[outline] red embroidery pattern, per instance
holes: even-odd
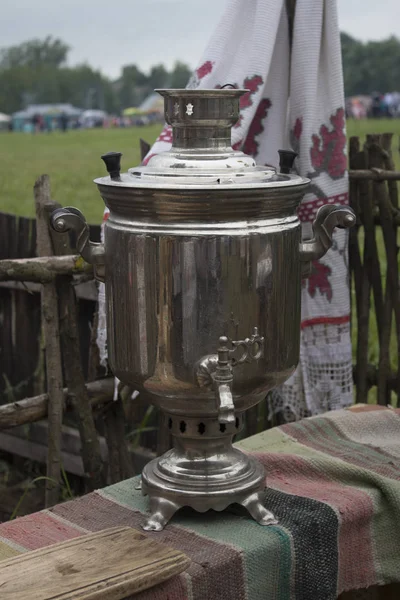
[[[327,172],[332,179],[339,179],[344,176],[346,169],[347,163],[345,151],[346,147],[346,137],[344,132],[345,124],[345,112],[343,108],[339,108],[330,118],[331,130],[325,125],[320,126],[319,135],[316,134],[312,135],[312,146],[310,150],[310,155],[312,164],[316,172],[313,177],[317,176],[322,172]]]
[[[246,139],[244,143],[243,148],[244,153],[252,156],[256,156],[258,152],[259,143],[256,139],[264,130],[263,122],[266,117],[271,106],[271,102],[268,98],[263,98],[259,104],[250,126],[248,132]]]
[[[290,131],[290,143],[292,150],[298,154],[299,154],[300,150],[300,139],[302,134],[303,126],[302,118],[300,117],[296,119],[294,126]]]
[[[254,75],[245,79],[243,85],[243,89],[247,89],[249,91],[241,97],[239,102],[241,111],[253,105],[253,100],[252,96],[256,93],[263,82],[262,77],[258,75]],[[242,113],[234,127],[236,128],[240,127],[243,117]],[[239,144],[239,148],[242,144],[242,140]],[[235,87],[238,87],[235,83]]]
[[[326,204],[331,204],[348,205],[348,192],[343,194],[339,194],[329,197],[315,198],[309,201],[303,201],[300,206],[298,210],[298,214],[300,221],[305,222],[313,222],[315,218],[317,212],[320,207]]]
[[[331,302],[333,293],[331,285],[328,278],[331,274],[331,269],[327,266],[318,261],[312,261],[312,270],[310,275],[307,279],[303,280],[303,287],[307,287],[307,291],[312,298],[315,296],[317,289],[320,291],[321,295],[326,295],[327,300]]]
[[[295,139],[299,141],[302,133],[302,129],[303,125],[302,122],[302,118],[297,118],[295,122],[295,124],[292,131],[293,131],[293,135]]]
[[[330,116],[330,121],[331,129],[325,124],[321,125],[318,133],[311,136],[312,145],[310,149],[310,155],[311,161],[314,171],[310,171],[307,175],[312,181],[309,192],[314,194],[320,200],[326,201],[325,196],[321,188],[313,181],[322,173],[327,173],[334,181],[343,178],[345,174],[347,165],[346,150],[345,121],[345,112],[343,108],[338,108],[335,113]],[[298,153],[300,152],[300,139],[303,132],[303,127],[302,118],[298,117],[290,133],[290,140],[293,150]]]
[[[245,109],[253,104],[252,96],[257,92],[259,88],[263,83],[263,78],[259,75],[254,75],[244,80],[243,89],[247,89],[249,91],[241,97],[240,100],[240,110]]]
[[[172,127],[168,125],[169,126],[165,126],[158,138],[157,141],[159,142],[172,143]]]
[[[196,74],[198,79],[200,80],[206,76],[208,74],[212,72],[213,67],[214,63],[210,61],[206,61],[206,62],[196,69]]]
[[[146,157],[143,159],[142,164],[144,166],[146,166],[152,157],[156,155],[156,153],[152,153],[150,154]]]
[[[263,120],[268,116],[268,111],[271,106],[271,100],[264,98],[259,103],[245,140],[240,140],[233,145],[233,150],[239,150],[241,147],[245,153],[251,155],[256,156],[258,152],[259,143],[254,139],[264,131]],[[254,95],[259,89],[264,82],[263,78],[259,75],[254,75],[245,79],[243,85],[243,89],[249,90],[240,99],[240,109],[241,111],[253,105]],[[243,114],[240,114],[239,118],[234,127],[239,128],[242,124]],[[234,87],[239,87],[236,83]]]
[[[350,316],[348,315],[338,317],[318,317],[305,320],[301,322],[301,329],[305,329],[307,327],[318,325],[342,325],[350,322]]]

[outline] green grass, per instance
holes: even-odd
[[[104,164],[100,159],[100,155],[111,150],[123,152],[122,167],[123,171],[140,163],[139,139],[141,137],[152,144],[160,130],[159,124],[154,126],[139,128],[71,131],[66,134],[58,133],[44,134],[4,133],[0,134],[0,211],[25,216],[34,216],[33,193],[33,185],[39,175],[46,173],[50,176],[52,195],[53,199],[63,205],[72,205],[82,210],[89,222],[100,223],[103,212],[103,203],[93,183],[93,179],[106,173]],[[363,140],[367,132],[376,133],[390,131],[395,133],[393,144],[395,162],[400,170],[400,158],[398,148],[398,143],[400,132],[400,120],[378,120],[348,121],[348,135],[359,135]]]
[[[100,223],[103,214],[104,204],[92,179],[106,174],[105,165],[99,156],[111,150],[123,152],[122,169],[126,170],[140,163],[139,137],[151,143],[155,140],[161,128],[159,124],[141,128],[117,129],[76,130],[65,134],[56,132],[49,134],[0,133],[0,212],[6,212],[24,216],[34,216],[33,185],[38,176],[46,172],[50,177],[52,198],[63,206],[72,205],[82,210],[89,223]]]

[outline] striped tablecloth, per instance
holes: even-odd
[[[333,600],[342,592],[400,581],[400,411],[375,407],[361,407],[350,410],[342,410],[270,430],[242,441],[239,445],[243,450],[254,453],[266,467],[268,488],[265,504],[279,517],[279,526],[261,527],[244,514],[233,512],[198,514],[187,510],[180,511],[163,532],[147,534],[184,552],[193,560],[187,572],[134,597],[140,600],[311,600]],[[128,480],[52,508],[0,525],[0,559],[116,525],[128,525],[139,529],[148,503],[134,487],[134,480]],[[380,598],[378,590],[352,597]],[[394,588],[393,595],[384,597],[400,598],[400,588]]]

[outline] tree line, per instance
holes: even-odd
[[[185,87],[192,71],[185,63],[178,61],[169,72],[162,64],[153,66],[148,73],[144,73],[139,66],[133,64],[123,66],[119,77],[114,81],[86,64],[70,67],[66,66],[70,47],[62,40],[49,37],[43,40],[34,39],[15,46],[0,50],[0,112],[10,113],[20,110],[33,103],[52,103],[67,102],[82,108],[98,108],[117,113],[125,108],[139,105],[155,87]],[[346,96],[400,90],[400,40],[393,36],[385,40],[364,43],[342,32],[341,36],[345,91]]]
[[[25,108],[28,104],[53,103],[70,103],[78,107],[102,109],[112,113],[119,113],[122,109],[139,105],[156,87],[185,87],[191,74],[189,67],[178,60],[169,72],[162,64],[153,66],[147,75],[135,64],[123,66],[117,80],[113,80],[86,64],[70,67],[66,66],[70,47],[61,40],[48,37],[43,40],[31,40],[19,45],[0,50],[0,111],[9,114]]]
[[[383,93],[396,91],[400,91],[400,40],[393,35],[386,40],[362,42],[342,32],[341,37],[344,83],[346,96],[363,95],[370,95],[375,92]]]

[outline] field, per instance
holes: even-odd
[[[0,134],[0,211],[25,216],[34,216],[33,193],[33,185],[39,175],[46,173],[50,176],[52,198],[63,206],[72,205],[82,210],[89,223],[99,223],[102,219],[104,204],[92,179],[107,174],[101,155],[109,151],[119,151],[123,153],[121,169],[126,170],[139,164],[140,160],[139,140],[141,137],[152,144],[161,129],[159,125],[144,128],[76,130],[65,133],[57,132],[46,134],[4,133]]]
[[[156,139],[161,127],[156,125],[150,127],[122,129],[72,131],[65,134],[57,133],[35,135],[20,133],[0,133],[0,211],[26,216],[34,216],[32,188],[36,178],[44,172],[50,176],[53,199],[63,205],[72,205],[82,210],[90,223],[100,223],[103,211],[103,203],[93,182],[94,178],[106,174],[105,167],[100,158],[101,154],[113,150],[123,152],[122,169],[126,170],[140,163],[139,141],[140,137],[151,143]],[[348,121],[348,135],[358,135],[363,138],[366,133],[376,133],[389,131],[395,133],[393,147],[396,164],[400,170],[399,144],[400,120],[383,120]]]

